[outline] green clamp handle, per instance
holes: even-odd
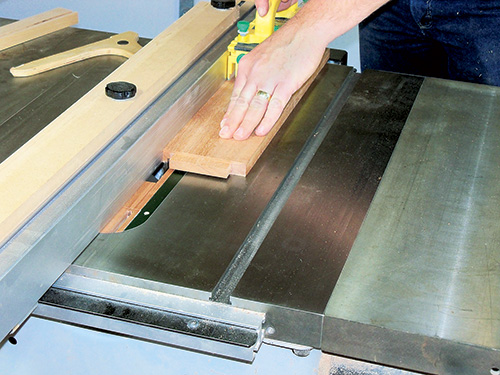
[[[250,24],[248,21],[246,21],[242,20],[244,21],[239,21],[237,22],[237,26],[239,34],[244,35],[246,35],[247,34],[249,30]]]

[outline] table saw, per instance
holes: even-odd
[[[225,79],[225,51],[237,32],[235,24],[156,99],[0,248],[0,353],[22,333],[24,322],[39,318],[101,331],[233,361],[254,362],[266,344],[292,350],[300,358],[316,351],[422,374],[457,375],[500,375],[500,164],[500,88],[377,71],[358,73],[343,64],[336,51],[248,175],[222,179],[175,171],[122,233],[101,233],[104,228],[144,180],[158,181],[153,175],[165,169],[162,151],[171,136],[165,129],[173,121],[187,121]],[[57,32],[0,53],[2,106],[0,110],[0,163],[5,160],[124,61],[121,57],[99,57],[27,78],[13,78],[7,70],[12,66],[102,39],[106,34],[73,28]],[[25,170],[26,175],[38,167],[35,159]]]

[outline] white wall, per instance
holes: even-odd
[[[359,36],[358,27],[355,27],[329,44],[329,47],[339,49],[346,50],[348,53],[348,65],[355,67],[360,72],[360,63],[359,40]]]
[[[118,33],[129,31],[134,31],[143,37],[152,38],[176,20],[179,14],[179,0],[81,0],[0,0],[0,17],[18,19],[24,18],[58,7],[62,7],[79,12],[79,22],[78,27],[96,30]],[[348,64],[355,67],[359,70],[359,48],[358,29],[354,28],[330,44],[332,48],[348,50]],[[201,0],[194,0],[195,4]]]
[[[58,7],[66,8],[78,12],[79,16],[79,22],[78,27],[82,28],[119,33],[127,31],[136,31],[140,36],[151,38],[155,36],[176,20],[179,14],[179,0],[122,0],[118,1],[108,0],[0,0],[0,17],[18,19],[24,18]]]

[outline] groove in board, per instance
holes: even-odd
[[[28,41],[65,28],[74,25],[78,23],[78,13],[62,8],[55,8],[55,9],[11,23],[7,25],[0,27],[0,51]]]
[[[238,20],[239,8],[223,11],[215,9],[208,3],[199,3],[187,13],[139,51],[7,159],[0,166],[0,244],[4,243],[17,230],[84,167],[154,100],[169,86],[224,32]],[[115,81],[130,81],[138,87],[136,96],[131,99],[119,101],[106,97],[105,92],[106,84]],[[37,165],[29,174],[25,173],[26,167],[33,164]]]
[[[223,139],[219,137],[220,122],[227,108],[235,81],[226,81],[223,85],[166,147],[164,154],[164,159],[169,161],[170,168],[183,171],[223,178],[227,178],[231,175],[246,176],[258,159],[312,83],[327,61],[329,56],[326,51],[317,69],[304,85],[294,94],[275,125],[269,133],[263,137],[253,135],[245,141],[238,141],[231,139]]]

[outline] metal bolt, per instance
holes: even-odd
[[[266,335],[271,335],[275,334],[276,331],[274,327],[270,326],[268,327],[267,327],[265,331]]]
[[[296,356],[301,357],[306,357],[310,355],[311,349],[302,350],[296,349],[292,349],[292,351]]]
[[[192,320],[187,323],[187,327],[192,330],[194,330],[198,328],[199,328],[200,324],[198,321],[196,321]]]

